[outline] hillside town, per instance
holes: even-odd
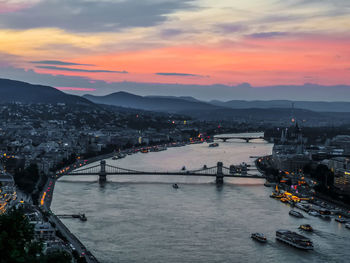
[[[350,198],[350,166],[349,162],[350,146],[350,136],[346,135],[348,127],[339,127],[335,129],[325,128],[326,132],[319,128],[302,127],[294,120],[291,125],[278,127],[265,127],[258,124],[227,122],[207,122],[194,120],[186,116],[142,111],[99,107],[72,106],[64,103],[50,104],[32,104],[11,103],[0,105],[0,154],[1,158],[0,195],[0,215],[15,208],[20,209],[25,213],[28,222],[34,228],[34,240],[43,244],[43,253],[49,255],[58,251],[78,262],[98,262],[91,253],[64,225],[59,218],[39,201],[44,187],[53,191],[52,179],[58,170],[83,159],[87,159],[106,154],[117,155],[131,149],[180,143],[184,144],[203,140],[212,141],[211,135],[228,132],[241,132],[265,129],[264,139],[274,144],[271,155],[257,159],[257,166],[267,178],[269,182],[285,190],[285,194],[273,193],[273,197],[278,196],[283,201],[296,205],[295,200],[312,200],[313,209],[330,209],[343,216],[348,216],[344,209],[336,210],[331,204],[337,203],[342,207],[348,207]],[[330,201],[332,203],[322,203],[319,198]],[[83,221],[86,215],[75,215]]]

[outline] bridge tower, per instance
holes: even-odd
[[[102,183],[106,182],[107,178],[106,167],[106,162],[105,160],[101,160],[100,165],[99,180],[100,183]]]
[[[217,165],[216,183],[218,185],[222,185],[224,181],[223,167],[223,163],[222,162],[218,162]]]

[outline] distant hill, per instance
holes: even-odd
[[[225,107],[213,105],[209,103],[198,101],[193,98],[192,99],[187,97],[183,98],[175,97],[141,96],[136,95],[125,92],[117,92],[105,96],[101,96],[85,95],[83,97],[95,103],[112,105],[122,107],[138,109],[150,111],[154,111],[174,113],[182,113],[190,111],[203,110],[212,110],[221,109]]]
[[[144,96],[147,98],[162,98],[175,99],[179,99],[195,102],[204,102],[202,101],[190,96],[182,96],[176,97],[178,96]]]
[[[242,109],[259,108],[263,109],[274,108],[287,108],[291,109],[293,104],[295,109],[304,109],[319,112],[350,112],[350,102],[333,102],[311,101],[297,101],[281,100],[259,101],[255,101],[233,100],[225,102],[214,100],[209,102],[212,104],[218,106],[226,107],[234,109]]]
[[[83,95],[94,103],[101,104],[110,105],[127,108],[159,112],[165,112],[185,115],[202,120],[211,120],[218,121],[218,120],[250,122],[285,122],[291,121],[292,116],[303,123],[304,119],[308,124],[317,124],[321,122],[331,122],[335,124],[350,123],[350,115],[345,112],[335,112],[341,109],[335,107],[337,103],[330,103],[328,107],[322,108],[321,105],[327,105],[329,104],[320,102],[319,111],[300,108],[297,108],[297,102],[295,102],[295,109],[291,110],[292,101],[271,101],[267,102],[263,101],[250,102],[242,101],[234,101],[228,102],[212,101],[215,105],[201,101],[191,97],[155,96],[140,96],[124,92],[119,92],[104,96]],[[314,105],[315,110],[318,103],[308,105],[306,101],[305,107],[312,107],[309,105]],[[231,103],[237,103],[232,105],[238,108],[231,108]],[[330,110],[333,106],[333,112],[325,112]]]
[[[93,103],[79,96],[71,95],[67,94],[52,87],[39,85],[35,85],[24,82],[11,80],[7,79],[0,79],[0,103],[11,103],[15,102],[28,103],[62,103],[71,104],[90,105],[94,105]]]

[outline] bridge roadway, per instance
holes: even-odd
[[[242,137],[238,136],[221,136],[223,137],[219,136],[221,137],[214,137],[214,140],[223,140],[221,141],[225,142],[230,139],[236,139],[245,140],[247,143],[252,140],[257,139],[264,139],[264,137],[263,136],[255,137],[246,137],[240,136]]]
[[[99,176],[100,182],[106,181],[107,175],[160,175],[183,176],[197,176],[216,177],[218,183],[222,183],[224,177],[239,178],[246,178],[263,179],[264,177],[260,175],[250,174],[247,173],[248,169],[247,167],[237,166],[231,165],[230,168],[223,166],[223,162],[218,162],[216,166],[209,168],[205,166],[201,169],[189,171],[177,171],[173,172],[167,171],[139,171],[122,168],[106,164],[106,160],[102,160],[99,165],[97,165],[85,168],[80,168],[77,170],[68,171],[57,174],[57,178],[64,176],[89,176],[94,175]]]
[[[168,172],[133,172],[135,173],[129,172],[117,172],[115,173],[106,173],[106,175],[159,175],[180,176],[196,176],[201,177],[199,176],[210,177],[216,177],[216,174],[206,174],[194,173]],[[259,175],[254,175],[250,174],[244,175],[240,173],[236,173],[238,174],[223,174],[224,177],[237,178],[250,178],[259,179],[263,179],[266,177]],[[89,176],[94,175],[99,177],[100,173],[90,173],[88,172],[82,173],[78,171],[77,172],[73,172],[68,174],[64,174],[67,176]]]

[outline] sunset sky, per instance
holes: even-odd
[[[112,86],[120,82],[187,84],[205,85],[220,84],[231,86],[247,83],[255,87],[281,85],[301,85],[311,83],[328,86],[341,84],[350,85],[350,0],[159,0],[0,0],[0,77],[9,78],[51,85],[64,90],[80,90],[93,93],[100,90],[99,82]]]

